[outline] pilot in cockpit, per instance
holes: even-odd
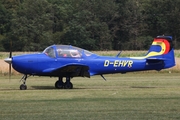
[[[79,54],[78,50],[71,50],[73,49],[69,50],[57,49],[58,56],[61,57],[81,57],[80,52]]]
[[[58,56],[61,57],[67,57],[67,53],[66,55],[62,50],[63,49],[57,49]]]
[[[81,57],[80,52],[79,54],[78,50],[70,50],[70,53],[71,57]]]

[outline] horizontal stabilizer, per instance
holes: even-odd
[[[146,65],[159,65],[164,66],[164,60],[166,59],[162,58],[147,58],[146,61]]]

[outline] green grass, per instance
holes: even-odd
[[[72,81],[74,85],[74,89],[70,90],[60,90],[54,89],[54,84],[57,78],[39,77],[30,77],[27,81],[28,90],[24,91],[19,91],[19,80],[21,76],[13,76],[11,80],[9,81],[8,77],[0,77],[0,116],[1,120],[57,120],[61,119],[66,120],[107,120],[111,119],[114,120],[125,119],[129,120],[134,119],[140,120],[139,119],[145,120],[146,119],[159,120],[180,119],[180,73],[129,73],[125,74],[105,75],[107,81],[105,81],[99,76],[95,76],[90,79],[86,78],[73,78]]]

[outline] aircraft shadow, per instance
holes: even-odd
[[[156,88],[158,87],[154,87],[144,86],[132,86],[129,88],[140,88],[144,89],[142,88],[147,89]]]
[[[30,86],[34,89],[41,90],[54,90],[52,89],[57,90],[59,89],[57,89],[53,86]],[[86,89],[84,88],[72,88],[75,89]],[[59,90],[61,90],[60,88]],[[63,88],[62,90],[64,90]]]
[[[53,86],[30,86],[34,89],[42,89],[46,90],[51,89],[57,89]]]

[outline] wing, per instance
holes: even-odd
[[[67,77],[65,76],[74,77],[79,77],[77,76],[82,77],[90,77],[90,74],[88,70],[89,70],[89,67],[85,65],[77,64],[70,64],[66,65],[62,67],[56,69],[52,69],[50,72],[50,73],[52,76],[56,76]]]

